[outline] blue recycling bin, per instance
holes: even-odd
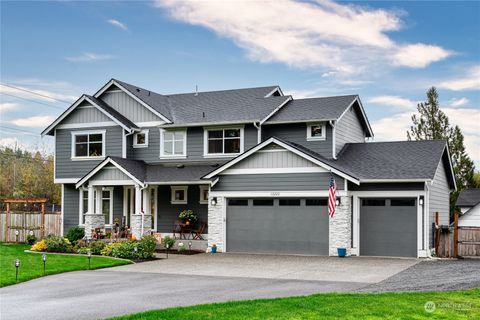
[[[342,258],[346,256],[346,248],[337,248],[338,257],[342,257]]]

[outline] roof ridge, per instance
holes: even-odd
[[[348,97],[357,97],[360,95],[358,94],[350,94],[346,95],[338,95],[330,96],[312,97],[304,98],[294,99],[294,101],[308,100],[319,99],[337,98]]]
[[[234,91],[247,90],[256,89],[271,88],[275,88],[280,86],[278,85],[274,85],[270,86],[266,86],[250,87],[236,88],[232,89],[216,90],[202,91],[198,91],[198,94],[205,93],[221,92]],[[194,91],[193,92],[173,93],[169,94],[165,94],[165,96],[185,95],[193,94],[197,93]]]
[[[353,142],[355,143],[350,142],[345,144],[346,145],[353,145],[372,144],[382,144],[401,143],[406,143],[404,142],[414,143],[423,142],[421,143],[430,142],[443,142],[447,143],[447,140],[445,139],[433,139],[429,140],[404,140],[384,141],[379,141],[359,142]]]

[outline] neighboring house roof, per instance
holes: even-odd
[[[480,189],[467,189],[462,191],[461,191],[458,197],[456,204],[456,206],[461,207],[473,207],[480,203]]]
[[[175,125],[183,125],[215,123],[227,123],[236,122],[240,123],[258,121],[262,120],[278,107],[290,100],[290,96],[266,96],[279,87],[275,86],[215,91],[205,92],[174,94],[163,95],[114,79],[119,84],[131,93],[163,114]]]
[[[76,187],[78,188],[90,179],[104,167],[109,164],[113,165],[129,176],[136,182],[142,186],[150,183],[161,184],[184,183],[189,183],[196,182],[200,184],[208,183],[208,181],[202,180],[202,177],[213,169],[214,165],[196,165],[168,166],[160,164],[156,165],[150,165],[145,163],[144,161],[128,159],[117,157],[109,156],[78,181]]]
[[[303,121],[320,121],[339,120],[350,106],[356,108],[359,114],[359,118],[363,125],[368,137],[374,136],[358,95],[346,95],[344,96],[337,96],[316,98],[300,99],[295,99],[287,104],[267,121],[266,124],[285,123],[289,123]]]
[[[125,117],[103,101],[95,98],[91,96],[84,94],[66,110],[51,124],[43,131],[42,131],[41,135],[52,135],[54,128],[72,112],[78,106],[83,102],[86,101],[91,104],[115,122],[121,126],[125,129],[130,132],[138,128],[134,123]]]
[[[445,166],[451,187],[455,190],[455,184],[453,172],[451,168],[446,141],[440,140],[428,140],[424,141],[373,142],[367,143],[347,143],[338,156],[338,160],[334,161],[341,167],[346,168],[357,175],[362,182],[372,182],[384,180],[419,180],[433,180],[440,161],[444,161]]]

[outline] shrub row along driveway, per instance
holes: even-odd
[[[292,296],[335,291],[354,291],[373,283],[380,281],[417,263],[415,259],[392,259],[305,257],[220,254],[214,255],[201,254],[193,256],[170,255],[170,259],[134,264],[130,268],[118,267],[96,271],[75,272],[42,278],[21,284],[0,289],[2,319],[27,319],[31,318],[54,319],[94,319],[153,309],[224,301]]]

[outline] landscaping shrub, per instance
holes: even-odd
[[[188,250],[187,249],[184,243],[179,243],[178,246],[177,251],[180,253],[184,253]]]
[[[81,247],[79,248],[75,251],[79,254],[88,254],[88,253],[90,250],[90,248],[86,247]]]
[[[50,235],[45,239],[46,249],[47,252],[56,252],[61,253],[72,252],[73,250],[72,246],[69,240],[60,236],[56,236]]]
[[[116,243],[110,243],[105,246],[101,251],[101,255],[106,256],[112,256],[112,252],[114,248],[117,248],[121,246],[122,244],[122,242],[118,242]]]
[[[31,248],[32,251],[42,252],[46,251],[47,247],[45,240],[41,240],[34,244]]]
[[[84,240],[79,240],[77,241],[76,242],[74,248],[73,246],[73,251],[76,252],[78,252],[81,248],[88,247],[87,242]]]
[[[99,241],[92,241],[89,246],[90,249],[92,254],[96,255],[100,255],[102,250],[103,250],[106,245],[106,243],[102,241],[98,240]]]
[[[29,245],[33,245],[37,240],[36,236],[34,235],[29,235],[31,234],[27,235],[26,240]]]
[[[78,227],[74,227],[70,229],[69,230],[66,236],[66,237],[71,243],[75,243],[75,242],[84,238],[85,234],[85,232],[83,228]]]
[[[128,241],[120,243],[118,246],[112,246],[110,255],[114,257],[128,259],[139,260],[146,259],[150,259],[154,257],[154,253],[156,245],[156,239],[152,236],[145,236],[139,241]],[[135,252],[135,247],[137,249]]]
[[[170,237],[171,236],[165,236],[162,240],[162,244],[166,249],[167,245],[168,245],[170,249],[172,248],[176,241],[175,239]]]

